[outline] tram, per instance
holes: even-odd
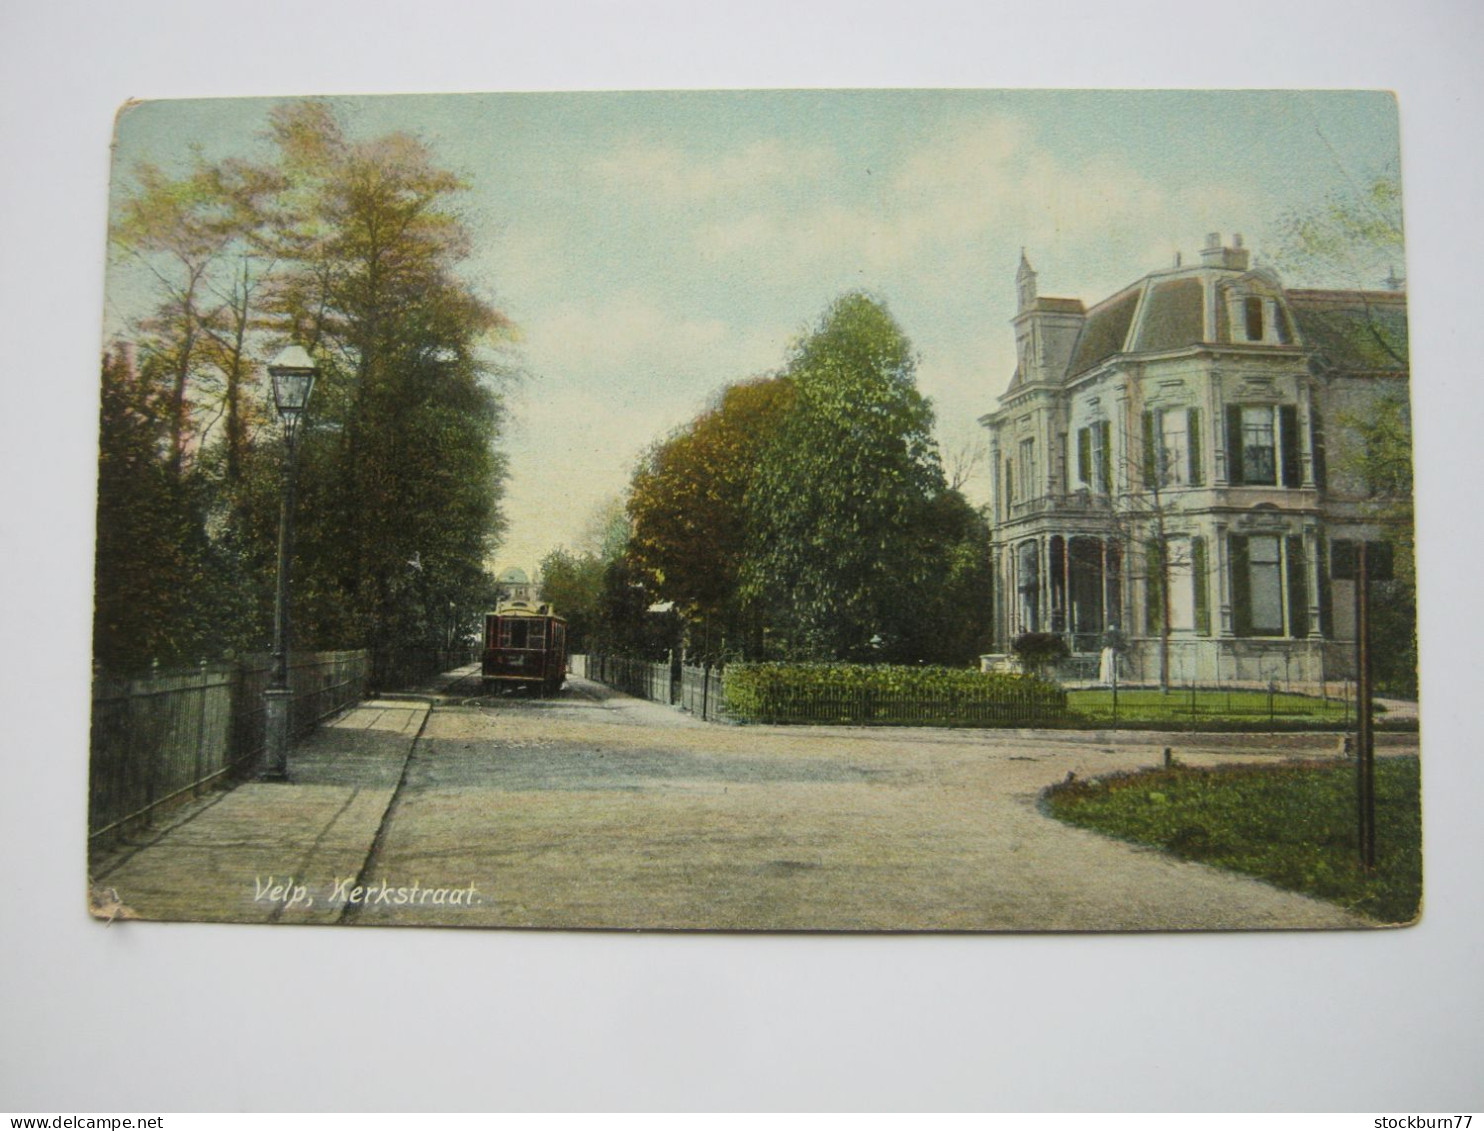
[[[482,680],[487,690],[501,684],[518,686],[545,695],[555,694],[563,686],[566,672],[566,621],[554,614],[549,604],[535,604],[519,600],[502,602],[495,611],[486,615],[482,669]]]

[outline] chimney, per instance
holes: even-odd
[[[1231,247],[1223,247],[1220,233],[1208,233],[1204,247],[1201,252],[1202,266],[1224,268],[1245,271],[1249,268],[1250,253],[1244,246],[1241,234],[1234,234]]]

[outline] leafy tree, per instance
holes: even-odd
[[[907,655],[932,550],[917,538],[920,512],[946,489],[932,434],[932,409],[915,385],[915,361],[910,344],[881,301],[854,292],[839,299],[795,350],[785,373],[795,389],[795,402],[768,446],[747,496],[749,553],[741,574],[743,601],[763,614],[786,655],[802,658],[889,659]]]
[[[404,133],[359,142],[346,137],[327,104],[311,100],[280,107],[270,126],[288,183],[277,250],[285,268],[275,280],[270,308],[280,327],[312,349],[323,364],[314,417],[337,428],[306,443],[306,490],[301,546],[308,570],[326,585],[302,604],[323,641],[364,642],[376,647],[434,644],[444,637],[447,607],[475,607],[484,597],[483,565],[499,533],[504,463],[494,450],[500,427],[500,401],[478,349],[506,331],[509,323],[457,273],[470,251],[469,235],[454,202],[467,184],[435,163],[425,144]]]
[[[346,136],[328,103],[309,101],[279,107],[270,121],[278,159],[262,166],[231,159],[211,165],[198,156],[180,177],[142,163],[113,220],[113,246],[153,282],[157,304],[135,327],[141,361],[128,400],[119,374],[105,374],[105,442],[98,569],[100,595],[120,577],[140,585],[126,541],[105,536],[110,529],[137,528],[152,509],[188,562],[194,582],[168,581],[171,594],[217,593],[209,628],[198,628],[181,602],[154,616],[153,632],[214,649],[265,646],[271,619],[281,456],[263,365],[290,339],[310,348],[322,370],[300,451],[295,584],[295,636],[313,647],[444,646],[470,626],[489,600],[493,582],[484,566],[502,529],[501,397],[485,347],[501,337],[508,323],[458,272],[471,244],[456,204],[465,182],[437,165],[426,145],[403,133],[359,142]],[[100,661],[117,651],[99,635]]]
[[[559,546],[543,558],[539,566],[541,600],[551,604],[555,612],[568,621],[568,647],[575,652],[587,651],[593,646],[604,582],[604,563],[596,554],[575,552]]]
[[[706,654],[724,651],[728,639],[741,644],[742,624],[736,593],[742,564],[748,553],[746,494],[756,479],[766,452],[793,403],[793,385],[786,377],[748,381],[727,387],[713,407],[656,447],[644,458],[633,478],[626,506],[633,530],[628,555],[650,589],[664,599],[675,602],[696,625],[693,649]]]
[[[102,368],[94,633],[94,662],[115,675],[145,671],[155,662],[168,666],[199,659],[211,633],[213,620],[206,587],[209,551],[191,490],[166,457],[172,442],[170,393],[152,387],[122,348],[104,356]]]
[[[1414,698],[1418,691],[1418,649],[1416,629],[1416,588],[1412,434],[1409,407],[1402,397],[1384,397],[1371,406],[1365,419],[1349,421],[1361,440],[1351,459],[1369,494],[1368,511],[1392,549],[1394,581],[1374,583],[1372,601],[1373,659],[1377,684],[1395,694]]]
[[[918,512],[915,537],[923,549],[919,566],[921,581],[910,595],[912,616],[906,620],[896,652],[899,659],[942,665],[977,665],[978,657],[991,647],[993,627],[993,570],[988,556],[989,524],[982,511],[973,507],[959,491],[950,489],[935,496]]]
[[[1400,180],[1388,173],[1333,196],[1321,208],[1287,215],[1281,223],[1279,264],[1292,275],[1351,286],[1357,304],[1305,313],[1305,339],[1315,351],[1314,367],[1324,380],[1347,371],[1407,373],[1409,369],[1408,323],[1403,303],[1376,300],[1376,284],[1399,291],[1405,284],[1397,269],[1406,262]],[[1396,693],[1412,696],[1417,692],[1416,610],[1411,418],[1405,395],[1382,395],[1361,414],[1355,412],[1338,421],[1355,442],[1331,444],[1333,469],[1359,482],[1369,499],[1368,510],[1392,548],[1396,580],[1377,584],[1373,620],[1377,682]]]

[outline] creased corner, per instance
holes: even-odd
[[[118,920],[141,919],[140,915],[131,908],[122,902],[116,888],[94,885],[89,887],[89,912],[92,917],[104,920],[106,925]]]

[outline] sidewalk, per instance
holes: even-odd
[[[372,700],[361,704],[319,729],[291,752],[288,783],[249,782],[199,800],[94,862],[90,907],[99,918],[251,922],[336,922],[344,911],[344,892],[353,887],[373,844],[413,746],[427,718],[430,704],[408,700]]]

